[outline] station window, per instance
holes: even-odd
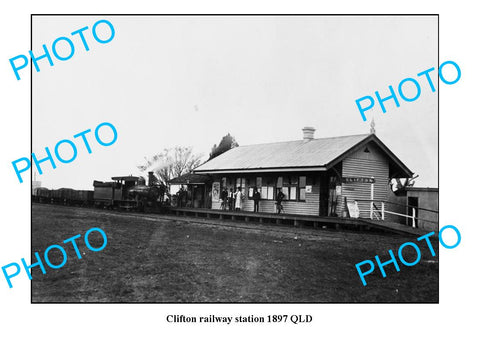
[[[242,194],[245,195],[246,193],[246,179],[244,178],[237,178],[236,177],[235,182],[234,192],[236,192],[237,188],[240,187],[241,189]]]
[[[248,198],[252,200],[255,186],[260,193],[262,200],[275,200],[280,188],[285,196],[284,201],[305,201],[306,193],[306,176],[279,176],[277,177],[258,177],[250,179],[247,184],[248,190]],[[237,181],[237,187],[239,182]]]
[[[261,199],[264,200],[273,200],[274,196],[274,179],[271,177],[257,177],[256,180],[257,187],[261,195]]]
[[[256,186],[257,188],[261,188],[262,186],[262,177],[256,177]]]
[[[299,200],[301,201],[305,201],[306,197],[306,176],[300,176],[299,179],[299,186],[298,184],[299,190]]]
[[[280,188],[285,196],[284,200],[293,201],[304,201],[305,199],[306,176],[285,176],[281,177],[278,177],[277,182],[277,194]]]
[[[286,177],[278,177],[277,184],[277,195],[279,192],[281,188],[283,195],[284,193],[284,201],[290,201],[288,200],[296,201],[296,184],[294,184],[298,181],[294,177],[288,176],[284,176]]]
[[[262,177],[257,177],[250,179],[248,185],[249,189],[248,190],[248,198],[253,200],[253,196],[255,188],[257,189],[260,194],[262,199],[263,199],[262,194],[262,183],[266,182],[262,180]],[[268,194],[268,189],[265,189],[265,192],[267,196]]]

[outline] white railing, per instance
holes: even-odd
[[[412,215],[403,214],[391,211],[385,210],[385,204],[383,201],[381,204],[381,210],[375,209],[374,208],[373,202],[370,203],[370,208],[367,210],[359,210],[359,212],[369,213],[370,219],[372,220],[376,219],[377,220],[385,220],[385,214],[389,214],[404,217],[413,219],[412,220],[412,227],[416,228],[416,225],[415,220],[418,219],[415,208],[412,208]]]
[[[388,211],[384,209],[384,204],[382,201],[382,220],[384,220],[384,214],[386,213],[390,214],[404,217],[413,219],[412,220],[412,227],[415,228],[416,226],[416,219],[418,219],[416,216],[416,209],[414,208],[412,208],[412,213],[411,217],[410,215],[401,214],[396,212]]]
[[[417,227],[417,221],[419,220],[433,223],[437,223],[436,222],[424,219],[418,217],[418,211],[423,210],[435,213],[438,215],[438,211],[427,209],[414,207],[407,205],[403,205],[395,203],[387,202],[382,201],[380,210],[376,205],[373,200],[355,200],[358,201],[369,201],[370,205],[369,209],[363,209],[358,211],[369,215],[371,220],[385,220],[386,214],[404,217],[411,220],[411,226],[415,228]],[[408,208],[409,206],[411,209],[411,215],[386,210],[386,202],[393,205],[397,205]]]

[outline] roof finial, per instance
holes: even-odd
[[[376,133],[375,128],[375,122],[373,117],[372,120],[370,124],[370,132],[371,134],[375,134]]]

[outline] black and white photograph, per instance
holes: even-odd
[[[436,0],[392,2],[376,0],[353,1],[189,0],[91,1],[27,0],[0,4],[0,79],[2,127],[0,141],[0,170],[2,181],[0,252],[1,348],[204,348],[213,349],[278,348],[478,348],[476,312],[480,311],[477,248],[480,244],[477,216],[478,131],[476,118],[480,52],[476,39],[478,15],[473,2]]]
[[[44,265],[31,268],[32,303],[439,303],[439,238],[421,239],[425,234],[439,229],[439,199],[438,74],[428,72],[439,66],[438,15],[33,15],[32,20],[32,52],[38,53],[32,69],[32,264],[38,251]],[[50,54],[39,59],[44,45]]]

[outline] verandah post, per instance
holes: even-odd
[[[415,208],[413,206],[412,211],[412,227],[415,228],[416,226],[415,222],[416,212]]]
[[[370,210],[370,219],[373,220],[373,211],[374,189],[374,184],[372,181],[371,186],[371,193]],[[372,175],[372,180],[374,180],[374,178]]]

